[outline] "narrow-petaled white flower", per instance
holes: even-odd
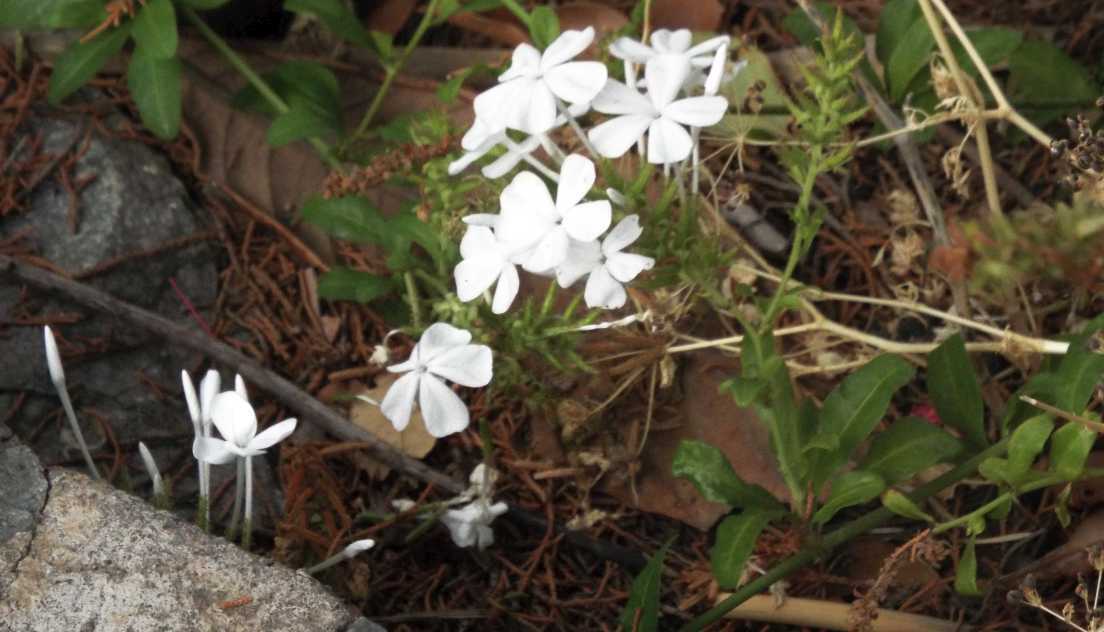
[[[53,384],[61,401],[72,431],[88,467],[92,477],[96,479],[101,478],[97,468],[91,456],[81,430],[67,390],[66,379],[58,347],[50,326],[44,326],[44,336],[48,370]]]
[[[483,387],[492,379],[492,350],[485,345],[470,344],[471,333],[444,323],[436,323],[427,328],[406,361],[387,369],[394,373],[406,373],[392,384],[381,405],[381,411],[392,423],[396,430],[401,432],[408,425],[416,397],[428,432],[438,438],[464,430],[469,424],[470,418],[467,406],[442,380],[448,380],[466,387]]]
[[[207,432],[209,436],[209,425],[211,421],[211,415],[212,403],[215,397],[219,394],[221,387],[221,377],[219,373],[213,369],[209,369],[200,382],[200,406],[202,423],[208,425]]]
[[[231,462],[235,457],[249,457],[263,454],[266,449],[284,439],[294,431],[298,420],[292,418],[279,422],[258,434],[256,413],[249,402],[236,391],[225,391],[213,397],[211,416],[212,422],[223,438],[205,437],[195,446],[195,457],[205,462],[213,464],[223,464]]]
[[[376,543],[374,539],[361,539],[353,542],[346,546],[343,550],[320,563],[306,570],[306,574],[314,574],[331,567],[342,561],[352,559],[361,553],[374,547]]]
[[[462,548],[476,546],[482,550],[494,543],[494,532],[490,525],[494,519],[508,511],[507,505],[502,502],[491,504],[488,499],[481,497],[458,509],[450,509],[443,514],[440,519],[448,528],[452,539],[455,545]]]
[[[241,397],[247,401],[249,401],[248,391],[244,380],[240,374],[235,374],[235,390]]]
[[[474,162],[484,156],[496,147],[502,145],[507,149],[503,154],[482,168],[481,172],[486,178],[495,179],[506,174],[540,146],[540,137],[531,136],[519,142],[512,140],[503,129],[495,130],[477,118],[462,139],[461,146],[466,152],[448,166],[448,175],[455,175],[461,172]]]
[[[544,272],[554,268],[565,260],[570,238],[582,241],[593,241],[608,229],[611,221],[612,209],[608,200],[584,201],[596,178],[594,163],[579,154],[572,154],[565,159],[561,168],[555,201],[539,177],[529,172],[519,173],[501,195],[501,214],[495,230],[499,240],[518,251],[533,248],[522,264],[525,269],[534,272]]]
[[[730,39],[728,36],[716,36],[691,47],[692,33],[686,29],[672,31],[665,29],[659,29],[651,34],[651,47],[628,37],[621,37],[610,45],[609,50],[611,55],[619,59],[643,65],[657,56],[667,56],[678,60],[688,68],[692,67],[703,68],[709,66],[711,61],[711,54],[719,47],[727,45]]]
[[[152,483],[152,491],[154,498],[164,496],[164,489],[163,480],[152,454],[144,443],[140,441],[138,445],[140,455]]]
[[[492,305],[493,312],[497,314],[505,313],[518,293],[520,281],[515,265],[511,258],[508,246],[499,242],[491,228],[478,225],[470,225],[460,244],[461,260],[454,270],[458,298],[465,303],[472,300],[497,283]]]
[[[588,306],[615,309],[623,306],[628,298],[623,285],[635,278],[639,273],[652,267],[655,261],[651,258],[621,251],[642,235],[638,215],[630,215],[621,220],[604,239],[600,245],[596,242],[573,242],[567,260],[557,268],[557,280],[561,287],[567,288],[584,276],[589,275],[583,296]]]
[[[719,122],[727,108],[727,100],[719,96],[703,96],[675,100],[688,71],[679,59],[666,56],[655,56],[645,66],[645,81],[648,88],[647,96],[620,82],[611,79],[593,102],[594,110],[617,116],[589,130],[588,136],[591,142],[604,157],[620,157],[647,132],[647,160],[654,164],[670,164],[684,160],[690,155],[694,143],[686,127],[705,127]]]
[[[60,390],[66,388],[66,378],[58,347],[50,326],[44,328],[44,336],[48,371],[52,382],[56,389]]]
[[[195,387],[190,375],[186,370],[181,370],[181,377],[182,386],[191,421],[197,439],[202,436],[202,430],[201,423],[202,415],[200,406]]]
[[[531,134],[542,134],[555,126],[558,110],[557,99],[573,104],[584,104],[591,101],[602,88],[607,78],[607,71],[603,63],[587,61],[570,61],[585,50],[593,41],[595,32],[592,26],[584,30],[566,30],[542,52],[527,43],[520,44],[514,51],[510,68],[499,77],[500,84],[475,97],[474,106],[476,117],[490,125],[515,129]]]

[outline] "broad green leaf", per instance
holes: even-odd
[[[888,489],[882,496],[882,501],[883,505],[892,512],[903,517],[923,521],[930,523],[934,523],[934,518],[929,514],[925,512],[910,499],[905,495],[893,489]]]
[[[978,466],[978,471],[984,478],[998,484],[1007,485],[1013,485],[1014,481],[1010,471],[1008,460],[1004,458],[995,457],[991,457],[982,461]]]
[[[358,195],[327,199],[314,197],[307,201],[301,211],[304,220],[318,226],[338,238],[363,243],[384,244],[388,238],[385,221],[369,200]]]
[[[546,5],[538,5],[531,11],[529,25],[530,37],[537,48],[543,50],[560,35],[559,20],[554,10]]]
[[[133,21],[133,27],[132,34],[135,40],[139,54],[156,58],[170,58],[176,55],[178,44],[177,24],[175,10],[171,0],[151,0],[140,9]]]
[[[913,22],[906,31],[890,56],[885,66],[886,83],[891,100],[896,103],[901,102],[907,93],[907,89],[917,75],[928,67],[931,53],[935,46],[935,41],[926,21],[922,18]]]
[[[140,49],[132,56],[127,74],[127,85],[138,108],[143,124],[159,138],[166,140],[175,138],[180,129],[182,103],[181,88],[182,63],[175,57],[154,57],[147,54],[144,49]]]
[[[840,440],[837,434],[820,432],[815,434],[808,439],[803,449],[803,453],[828,452],[833,452],[839,450]]]
[[[1094,352],[1083,345],[1073,341],[1069,352],[1059,365],[1057,372],[1058,379],[1056,384],[1054,405],[1073,414],[1080,414],[1088,402],[1096,386],[1104,377],[1104,354]]]
[[[374,275],[366,272],[353,270],[339,267],[331,269],[320,277],[318,285],[318,292],[320,297],[330,300],[347,300],[366,303],[394,291],[394,283],[391,278]]]
[[[887,64],[893,52],[898,46],[913,23],[925,20],[918,0],[889,0],[881,10],[875,42],[876,56],[883,66]]]
[[[1052,434],[1049,456],[1050,470],[1067,480],[1072,480],[1078,477],[1083,469],[1087,458],[1097,437],[1096,433],[1075,422],[1068,422]]]
[[[438,259],[441,254],[441,241],[439,235],[427,223],[423,221],[411,210],[406,210],[392,217],[386,219],[388,231],[395,242],[416,243],[428,252],[433,259]]]
[[[332,131],[332,122],[325,117],[320,116],[314,109],[298,106],[294,106],[286,112],[276,117],[267,131],[267,142],[273,147],[281,147],[295,141],[312,137],[321,137]]]
[[[131,21],[126,21],[118,27],[111,29],[87,42],[74,44],[64,51],[56,60],[50,79],[48,91],[48,100],[50,104],[57,105],[93,78],[108,60],[120,51],[128,38]]]
[[[745,564],[752,552],[759,536],[772,519],[783,514],[779,512],[756,510],[747,510],[735,515],[728,516],[718,526],[714,545],[711,551],[711,564],[714,577],[721,588],[733,588],[737,586]]]
[[[228,3],[231,0],[176,0],[176,2],[188,7],[199,10],[210,10],[218,8]]]
[[[1039,415],[1024,422],[1014,430],[1010,438],[1007,451],[1008,463],[1008,475],[1012,481],[1018,482],[1022,476],[1026,474],[1042,451],[1054,427],[1054,420],[1048,415]]]
[[[792,501],[800,504],[804,498],[804,490],[809,464],[803,452],[804,436],[799,409],[788,372],[781,358],[772,354],[762,368],[768,385],[766,402],[758,402],[755,408],[759,417],[767,426],[773,451],[779,464],[779,469],[791,494]]]
[[[0,7],[0,27],[20,29],[46,29],[91,27],[101,22],[106,16],[103,0],[5,0]]]
[[[832,482],[830,495],[823,505],[814,515],[812,520],[816,524],[825,524],[841,510],[845,508],[866,503],[878,497],[886,488],[886,484],[880,475],[873,472],[855,470],[843,474]]]
[[[915,371],[913,366],[898,356],[885,354],[875,358],[846,378],[826,399],[820,413],[820,429],[818,434],[835,435],[840,439],[837,450],[819,453],[813,468],[814,489],[820,489],[830,476],[846,463],[850,455],[869,434],[884,416],[894,393],[913,379]]]
[[[768,492],[760,486],[747,483],[740,479],[723,453],[716,447],[700,441],[683,440],[679,445],[672,463],[672,474],[677,477],[686,478],[695,486],[705,499],[743,509],[782,509],[780,503]]]
[[[944,342],[928,356],[927,385],[929,394],[942,422],[959,430],[975,446],[981,447],[987,444],[984,426],[984,408],[980,388],[961,335],[956,334]]]
[[[968,30],[967,35],[982,61],[990,67],[1007,60],[1023,42],[1023,35],[1020,31],[999,27],[986,27]],[[980,74],[962,45],[957,39],[953,39],[951,46],[957,60],[964,71],[975,78]]]
[[[981,592],[978,587],[977,582],[977,563],[975,549],[975,538],[971,537],[968,541],[959,559],[955,582],[955,590],[960,594],[968,596],[980,596]]]
[[[883,432],[876,435],[860,469],[878,473],[890,485],[906,480],[937,463],[949,461],[964,450],[962,442],[941,429],[926,421],[915,417],[906,417],[895,422]]]
[[[1052,43],[1040,40],[1030,39],[1023,42],[1009,58],[1008,94],[1023,112],[1038,123],[1049,122],[1075,108],[1088,106],[1100,95],[1100,88],[1088,70]]]
[[[643,570],[637,575],[632,584],[627,602],[620,618],[620,629],[624,632],[656,632],[658,627],[660,584],[662,576],[663,562],[670,543],[667,543],[652,556]]]
[[[357,45],[375,49],[375,44],[368,32],[362,25],[360,21],[347,4],[339,0],[284,0],[284,6],[285,10],[297,13],[306,13],[314,15],[333,32],[349,42]]]

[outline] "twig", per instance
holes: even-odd
[[[788,597],[779,605],[771,595],[756,595],[728,613],[724,618],[767,622],[834,630],[852,630],[853,626],[849,620],[850,605],[814,599]],[[937,632],[965,632],[974,629],[970,626],[961,626],[955,622],[926,616],[879,608],[877,617],[871,621],[871,632],[910,632],[918,630]],[[718,596],[718,602],[726,599],[730,594],[723,593]]]

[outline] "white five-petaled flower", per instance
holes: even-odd
[[[669,164],[684,160],[692,153],[693,139],[685,127],[705,127],[719,122],[727,109],[727,100],[719,96],[701,96],[676,99],[688,71],[680,59],[664,55],[654,57],[645,65],[645,81],[648,89],[647,96],[618,81],[610,80],[592,103],[596,111],[617,116],[589,130],[588,137],[599,153],[606,157],[619,157],[638,141],[646,131],[648,135],[647,160],[654,164]]]
[[[600,307],[614,309],[622,307],[628,298],[623,286],[644,270],[650,269],[654,264],[653,258],[621,251],[642,235],[638,216],[634,214],[626,217],[615,226],[600,244],[596,242],[573,242],[571,252],[566,260],[557,270],[557,280],[561,287],[568,287],[585,275],[589,275],[584,292],[584,297],[588,307]]]
[[[235,457],[249,457],[261,454],[268,448],[283,440],[293,432],[298,421],[292,418],[279,422],[258,434],[256,413],[249,402],[236,391],[227,391],[218,394],[213,399],[211,409],[211,420],[223,438],[203,437],[194,444],[194,456],[199,460],[213,464],[223,464],[231,462]]]
[[[468,426],[470,418],[467,406],[442,380],[446,379],[466,387],[483,387],[492,379],[492,351],[485,345],[470,344],[471,333],[444,323],[436,323],[427,328],[406,362],[387,368],[392,373],[407,373],[394,382],[381,403],[381,411],[392,423],[396,430],[401,432],[408,425],[416,396],[428,431],[432,436],[440,438],[463,430]]]
[[[520,172],[501,194],[501,213],[494,231],[498,239],[516,252],[532,249],[521,261],[524,268],[532,272],[546,272],[561,264],[566,257],[570,238],[582,241],[592,241],[608,230],[613,212],[608,200],[584,202],[596,178],[594,163],[581,155],[573,154],[565,159],[561,168],[555,201],[543,181],[531,172]]]
[[[686,29],[672,31],[665,29],[659,29],[651,34],[651,46],[623,36],[611,44],[609,50],[611,55],[619,59],[643,65],[654,58],[661,56],[676,58],[689,69],[691,66],[701,68],[709,66],[712,60],[712,55],[717,48],[727,45],[730,39],[727,35],[717,36],[692,46],[692,33]]]
[[[520,44],[514,51],[510,68],[499,77],[500,84],[475,97],[474,107],[477,118],[490,125],[514,129],[531,134],[542,134],[555,126],[558,110],[557,99],[573,104],[584,104],[592,100],[606,82],[607,70],[602,63],[590,61],[570,61],[585,50],[593,41],[595,34],[593,27],[582,30],[566,30],[542,52],[527,43]]]
[[[519,276],[507,246],[499,242],[491,228],[481,225],[470,225],[460,244],[461,261],[454,270],[458,298],[464,302],[471,301],[497,282],[497,286],[492,303],[492,311],[497,314],[504,313],[512,303],[518,292],[520,285]]]
[[[456,175],[499,145],[503,145],[506,149],[505,153],[483,167],[481,172],[484,177],[495,179],[504,175],[540,146],[540,137],[532,136],[520,142],[514,142],[506,133],[504,129],[494,130],[488,125],[477,118],[462,139],[461,146],[465,151],[462,156],[448,165],[448,175]]]
[[[458,509],[450,509],[443,514],[440,519],[448,528],[453,541],[458,547],[466,548],[474,545],[482,550],[494,543],[494,533],[490,525],[494,519],[508,511],[507,505],[502,502],[491,504],[487,498],[481,497]]]

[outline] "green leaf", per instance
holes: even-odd
[[[1088,456],[1097,437],[1096,433],[1075,422],[1068,422],[1052,434],[1049,456],[1050,470],[1067,480],[1074,480],[1081,474]]]
[[[560,35],[559,21],[555,12],[551,7],[544,5],[537,5],[530,14],[529,30],[531,39],[536,47],[543,50]]]
[[[942,422],[959,430],[975,446],[982,447],[987,444],[984,426],[984,408],[980,388],[961,335],[956,334],[944,342],[928,356],[927,385],[929,394]]]
[[[188,7],[199,10],[210,10],[218,8],[228,3],[230,0],[176,0],[176,2]]]
[[[391,236],[392,242],[402,247],[406,247],[410,243],[415,243],[424,248],[436,262],[441,257],[442,253],[440,236],[427,223],[423,221],[411,210],[405,210],[394,216],[386,219],[388,232]]]
[[[830,495],[824,504],[813,516],[813,524],[825,524],[841,510],[847,507],[863,504],[878,497],[886,488],[886,484],[881,476],[873,472],[855,470],[843,474],[832,482]]]
[[[388,238],[384,219],[370,201],[360,196],[351,196],[327,199],[316,196],[307,201],[301,211],[304,220],[316,225],[340,239],[364,243],[384,244]]]
[[[1073,414],[1080,414],[1084,409],[1097,385],[1104,376],[1104,354],[1097,353],[1076,342],[1071,342],[1070,351],[1061,362],[1057,371],[1058,380],[1056,384],[1054,405]]]
[[[90,27],[99,23],[106,17],[103,0],[5,0],[0,11],[0,27],[20,29],[49,29]]]
[[[805,482],[809,466],[803,452],[805,440],[798,404],[794,393],[789,374],[781,358],[773,353],[773,339],[768,335],[766,343],[771,345],[760,350],[767,355],[759,369],[767,385],[766,396],[756,403],[755,410],[768,429],[772,450],[779,464],[779,470],[790,492],[792,501],[799,504],[803,502]],[[745,336],[745,343],[757,336],[752,334]]]
[[[737,405],[743,407],[750,406],[757,400],[767,387],[766,381],[760,378],[753,378],[735,377],[724,381],[720,384],[719,389],[729,394]]]
[[[875,48],[877,57],[883,66],[887,64],[893,52],[898,46],[911,26],[917,21],[924,21],[922,10],[917,0],[889,0],[881,10],[879,17],[879,23],[875,40]]]
[[[286,112],[276,117],[267,131],[267,142],[273,147],[281,147],[297,140],[313,137],[320,137],[333,131],[332,122],[328,117],[322,116],[314,109],[300,106],[294,106]]]
[[[310,112],[320,120],[327,121],[330,130],[337,133],[341,130],[340,88],[336,76],[327,68],[318,63],[298,60],[284,63],[262,77],[287,104],[292,109],[301,109]],[[247,86],[233,97],[232,104],[240,109],[255,110],[275,117],[281,114],[251,86]]]
[[[885,507],[895,514],[908,518],[923,521],[930,523],[934,523],[934,518],[929,514],[925,512],[910,499],[905,495],[893,489],[888,489],[882,496],[882,502]]]
[[[1011,475],[1008,460],[1004,458],[994,457],[984,459],[979,465],[977,470],[984,478],[997,484],[1010,485],[1014,485],[1014,480]]]
[[[679,445],[672,463],[672,474],[677,477],[686,478],[695,486],[705,499],[743,509],[759,508],[764,509],[782,509],[780,503],[768,492],[760,486],[747,483],[740,479],[723,453],[716,447],[700,441],[683,440]]]
[[[455,103],[458,98],[464,82],[472,72],[471,67],[462,71],[456,73],[438,87],[436,93],[437,97],[442,103],[449,104]]]
[[[821,452],[813,467],[813,478],[814,488],[819,490],[832,474],[845,464],[850,455],[869,434],[884,416],[894,393],[913,379],[915,368],[899,356],[887,355],[878,356],[850,375],[828,395],[820,414],[821,423],[819,434],[834,435],[839,438],[838,448],[831,452]]]
[[[660,585],[663,567],[663,561],[670,544],[669,541],[651,557],[643,570],[637,575],[632,584],[627,602],[620,619],[620,629],[625,632],[657,632],[658,626]]]
[[[365,272],[340,267],[332,269],[321,276],[318,285],[319,297],[330,300],[347,300],[362,303],[366,303],[388,294],[394,290],[394,281],[387,277],[382,277]]]
[[[1008,461],[1008,475],[1013,482],[1017,482],[1026,474],[1042,451],[1054,427],[1054,420],[1048,415],[1039,415],[1024,422],[1014,430],[1010,438],[1007,451]]]
[[[346,4],[340,0],[285,0],[284,5],[285,10],[297,13],[305,13],[314,15],[334,33],[351,43],[377,50],[376,45],[369,33],[362,25],[359,19]]]
[[[132,33],[139,53],[150,57],[161,58],[170,58],[176,55],[178,44],[177,24],[175,10],[171,0],[151,0],[140,9],[133,21],[133,28]]]
[[[393,36],[387,33],[376,30],[372,30],[368,32],[372,43],[371,48],[384,65],[386,66],[392,58],[394,54],[394,47]]]
[[[989,67],[1008,60],[1023,41],[1023,35],[1021,31],[999,27],[986,27],[968,30],[966,33],[982,61]],[[957,39],[953,39],[951,46],[957,60],[964,71],[972,77],[979,77],[980,73],[961,44]]]
[[[962,442],[929,422],[915,417],[907,417],[897,421],[875,437],[865,459],[859,467],[864,470],[875,472],[881,475],[888,485],[906,480],[937,463],[949,461],[964,451]]]
[[[960,594],[968,596],[978,596],[982,594],[977,585],[977,563],[975,549],[975,538],[971,537],[968,541],[959,559],[955,582],[955,589]]]
[[[176,137],[180,128],[182,104],[181,87],[182,64],[177,57],[154,57],[147,54],[145,49],[138,49],[131,59],[127,74],[127,85],[138,108],[143,124],[160,139],[169,140]]]
[[[48,102],[52,105],[57,105],[94,77],[107,61],[122,49],[128,37],[131,21],[126,21],[121,25],[106,32],[85,43],[76,43],[64,51],[56,60],[50,79],[48,91]]]
[[[749,510],[725,518],[718,526],[714,545],[711,551],[711,564],[714,577],[721,588],[733,588],[737,586],[745,564],[753,550],[758,537],[772,519],[783,514],[779,512],[757,510]]]
[[[907,93],[907,89],[917,75],[928,67],[931,53],[936,43],[925,19],[919,19],[911,24],[891,54],[885,67],[886,81],[890,98],[895,103],[901,102]]]
[[[1008,96],[1018,103],[1044,107],[1020,108],[1039,124],[1052,120],[1081,105],[1086,106],[1094,102],[1100,92],[1100,88],[1089,71],[1052,43],[1040,40],[1029,39],[1022,42],[1009,59]]]

